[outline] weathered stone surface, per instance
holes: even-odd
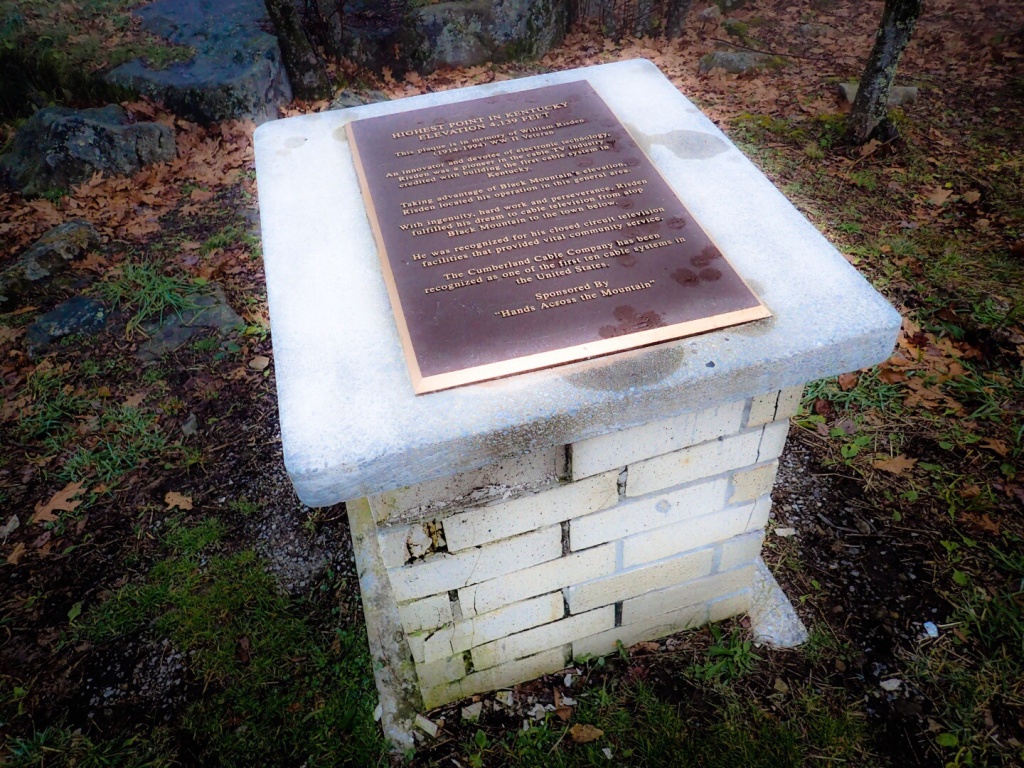
[[[919,94],[919,89],[915,86],[893,86],[890,90],[887,103],[889,107],[901,106],[915,102]],[[842,83],[838,85],[839,95],[849,103],[852,104],[856,98],[859,87],[858,83]]]
[[[804,37],[813,39],[820,38],[824,38],[837,36],[836,30],[829,25],[816,22],[801,24],[798,28],[799,33]]]
[[[277,117],[277,108],[291,100],[291,88],[283,66],[277,38],[264,30],[268,23],[263,0],[158,0],[134,11],[145,29],[175,44],[192,47],[196,53],[191,60],[174,64],[162,70],[152,69],[139,59],[123,64],[106,75],[107,80],[163,102],[169,109],[186,118],[204,124],[232,118],[248,117],[260,123]]]
[[[699,64],[699,71],[704,74],[714,69],[721,69],[733,74],[741,74],[759,70],[778,65],[782,62],[778,57],[751,51],[715,51],[702,57]]]
[[[71,262],[99,244],[98,234],[89,222],[82,220],[72,220],[49,230],[26,250],[9,266],[0,273],[0,311],[5,311],[15,306],[21,294],[31,286],[47,280],[66,269]]]
[[[60,304],[51,311],[40,316],[28,329],[26,335],[26,344],[31,358],[48,349],[49,343],[58,338],[73,334],[92,334],[101,331],[106,325],[106,309],[101,301],[83,296],[76,296]]]
[[[245,323],[228,304],[222,288],[214,284],[210,295],[195,295],[187,297],[192,308],[182,310],[180,314],[168,313],[160,320],[151,321],[142,325],[143,330],[149,338],[136,352],[136,357],[143,361],[152,361],[179,347],[204,329],[214,329],[220,333],[225,334],[243,327]]]
[[[148,122],[133,123],[123,109],[115,104],[100,108],[78,110],[53,106],[39,111],[16,132],[11,151],[0,158],[0,176],[5,176],[27,196],[36,196],[52,189],[66,189],[87,179],[97,172],[109,175],[131,175],[147,164],[173,159],[175,155],[174,131],[164,125]]]
[[[542,55],[560,41],[565,32],[567,20],[567,4],[558,0],[460,0],[422,5],[405,14],[381,11],[378,3],[363,1],[349,4],[346,8],[346,23],[340,30],[340,48],[347,56],[375,70],[387,65],[399,75],[410,69],[430,71],[443,66],[466,66],[521,57]]]

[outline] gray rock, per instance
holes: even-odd
[[[399,76],[410,69],[428,72],[443,66],[468,66],[489,62],[542,55],[562,39],[567,26],[567,4],[562,0],[463,0],[426,4],[403,13],[384,11],[376,0],[353,0],[346,5],[345,24],[338,28],[339,50],[358,63],[378,71],[386,65]]]
[[[142,324],[142,329],[149,338],[136,352],[136,357],[145,362],[155,361],[167,353],[176,349],[205,329],[214,329],[222,336],[244,327],[244,320],[230,307],[220,286],[212,284],[209,295],[191,295],[187,297],[189,308],[177,313],[169,313],[160,320],[154,320]]]
[[[19,256],[14,262],[0,273],[0,311],[5,311],[15,306],[21,295],[31,286],[42,282],[66,270],[70,263],[99,245],[98,234],[89,222],[82,220],[72,220],[49,230]]]
[[[291,88],[283,66],[277,38],[265,30],[269,25],[263,0],[158,0],[133,12],[141,21],[144,29],[177,45],[189,46],[196,51],[191,60],[173,64],[165,69],[151,69],[140,58],[122,65],[105,75],[108,81],[162,102],[179,116],[204,124],[246,116],[260,123],[277,117],[277,108],[291,100]]]
[[[389,100],[388,96],[382,92],[377,90],[371,90],[363,92],[345,89],[332,100],[330,105],[330,109],[344,109]]]
[[[798,28],[799,33],[804,37],[813,39],[825,37],[830,37],[836,34],[835,30],[831,26],[816,22],[801,24]]]
[[[706,73],[716,69],[722,69],[729,73],[738,74],[746,73],[780,65],[782,61],[777,57],[757,52],[743,51],[720,51],[707,54],[700,59],[699,68],[700,73]]]
[[[164,125],[148,122],[133,123],[123,109],[115,104],[100,108],[78,110],[53,106],[39,111],[22,126],[15,135],[11,151],[0,157],[0,175],[5,175],[27,196],[37,196],[51,189],[66,189],[89,178],[98,171],[111,176],[132,175],[146,164],[170,160],[175,157],[174,131]]]
[[[893,86],[890,90],[887,103],[889,107],[902,106],[916,102],[919,94],[919,89],[915,86]],[[855,101],[859,87],[859,83],[842,83],[838,85],[838,92],[841,97],[851,104]]]
[[[30,357],[34,357],[47,349],[52,341],[61,337],[73,334],[93,334],[105,329],[107,314],[104,305],[98,300],[82,296],[76,296],[60,304],[51,311],[40,316],[28,329],[26,335],[26,344]]]

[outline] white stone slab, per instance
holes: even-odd
[[[507,81],[265,123],[255,133],[256,165],[285,462],[300,499],[310,506],[323,506],[472,469],[546,446],[561,445],[879,363],[891,354],[901,318],[741,152],[648,61],[634,60]],[[775,315],[771,319],[617,355],[417,397],[413,394],[344,130],[348,121],[586,78],[613,109],[704,228]]]

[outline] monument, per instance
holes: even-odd
[[[895,342],[901,318],[765,177],[651,63],[637,59],[266,123],[255,133],[256,163],[285,465],[301,500],[312,507],[347,502],[385,733],[401,748],[410,747],[416,713],[469,695],[513,685],[563,668],[574,660],[737,615],[749,614],[755,640],[782,645],[798,643],[804,630],[759,557],[780,453],[804,383],[885,361]],[[601,291],[655,284],[606,296]],[[717,317],[703,328],[685,325]]]

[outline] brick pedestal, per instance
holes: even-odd
[[[574,659],[611,653],[619,642],[627,646],[748,611],[755,567],[771,505],[770,493],[789,424],[799,402],[800,388],[792,388],[560,446],[550,447],[504,463],[369,497],[377,539],[413,660],[423,703],[427,708],[559,670]]]

